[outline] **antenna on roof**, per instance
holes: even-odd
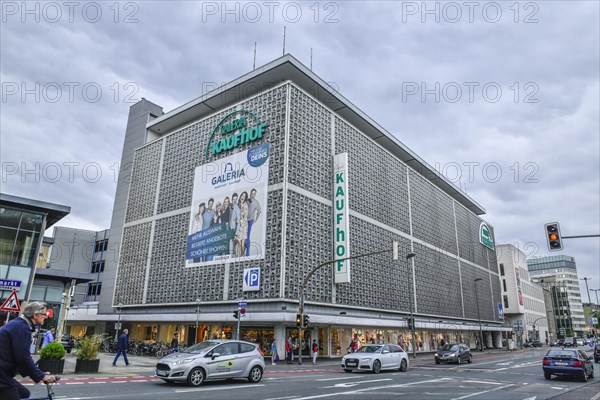
[[[312,68],[313,54],[313,50],[311,47],[310,52],[310,69],[312,72]]]
[[[253,70],[255,69],[256,59],[256,47],[257,43],[255,40],[254,47],[254,55],[253,66]]]
[[[284,25],[283,41],[283,54],[281,55],[285,55],[285,46],[286,32],[286,28]]]

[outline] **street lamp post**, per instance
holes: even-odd
[[[588,300],[591,306],[591,299],[589,291],[588,282],[588,280],[592,280],[592,278],[584,277],[580,279],[583,280],[584,280],[586,285],[586,288],[588,296]]]
[[[121,326],[120,317],[121,319],[121,310],[123,306],[123,303],[118,303],[117,307],[118,317],[118,321],[115,327],[115,340],[119,339],[118,338],[118,331],[120,330]]]
[[[600,289],[590,289],[595,292],[596,298],[596,303],[599,307],[600,305],[600,303],[598,299],[598,293],[600,290]]]
[[[480,338],[480,351],[484,351],[482,325],[480,313],[480,307],[478,295],[478,287],[477,282],[484,280],[481,278],[477,278],[474,280],[475,284],[475,290],[477,306],[477,314],[479,322]]]
[[[417,255],[414,253],[410,253],[406,255],[407,266],[409,273],[409,302],[410,306],[409,310],[410,314],[411,330],[411,338],[413,358],[416,358],[416,353],[415,330],[415,323],[413,315],[413,296],[412,292],[413,284],[412,271],[411,264],[410,260]]]
[[[196,304],[196,317],[195,336],[195,340],[194,342],[196,345],[198,336],[199,316],[199,311],[201,299],[199,298],[198,298],[195,300]]]

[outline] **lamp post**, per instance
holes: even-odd
[[[196,298],[195,303],[196,301],[196,319],[195,336],[195,340],[194,342],[196,345],[198,336],[199,316],[199,311],[201,299],[200,298]]]
[[[586,288],[588,296],[588,300],[591,306],[591,299],[589,291],[588,283],[588,280],[592,280],[592,278],[584,277],[579,280],[584,280],[586,284]]]
[[[481,278],[477,278],[474,280],[475,284],[475,290],[477,306],[477,314],[479,322],[480,338],[480,351],[484,351],[482,327],[480,312],[480,307],[478,295],[478,287],[477,282],[484,280]]]
[[[416,358],[416,354],[415,331],[415,323],[413,315],[413,295],[412,293],[413,283],[411,263],[410,260],[416,256],[416,253],[410,253],[406,255],[407,267],[409,271],[409,278],[410,276],[409,285],[409,302],[410,306],[409,310],[410,314],[411,330],[411,338],[413,358]]]
[[[595,292],[596,298],[596,305],[599,306],[600,306],[600,303],[598,299],[598,293],[600,290],[600,289],[590,289]]]
[[[118,317],[118,321],[116,325],[115,326],[115,340],[119,339],[118,338],[118,331],[120,330],[121,326],[120,317],[121,319],[121,310],[123,306],[123,303],[119,302],[117,306]]]

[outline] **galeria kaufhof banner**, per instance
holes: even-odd
[[[264,258],[266,226],[266,215],[269,160],[269,142],[213,162],[199,166],[195,170],[186,258],[186,267],[218,264],[234,261],[241,261]]]

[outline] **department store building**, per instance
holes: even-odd
[[[110,234],[112,244],[119,244],[118,257],[106,261],[106,277],[113,271],[115,291],[103,290],[98,311],[105,314],[107,332],[118,318],[130,331],[133,339],[170,341],[174,334],[185,344],[212,338],[236,338],[238,324],[233,312],[243,307],[245,312],[240,319],[240,338],[260,343],[267,356],[274,338],[280,350],[289,335],[300,348],[296,322],[300,288],[306,275],[320,263],[389,249],[384,253],[326,264],[311,277],[305,288],[304,309],[311,321],[303,337],[304,346],[317,338],[323,357],[344,355],[351,339],[399,343],[411,352],[411,334],[406,323],[413,294],[417,351],[432,351],[443,342],[462,341],[474,347],[481,327],[487,347],[502,347],[503,326],[497,308],[502,301],[492,227],[483,220],[484,209],[295,58],[286,55],[170,112],[144,99],[131,107],[128,123]],[[399,260],[392,260],[391,241],[399,241]]]

